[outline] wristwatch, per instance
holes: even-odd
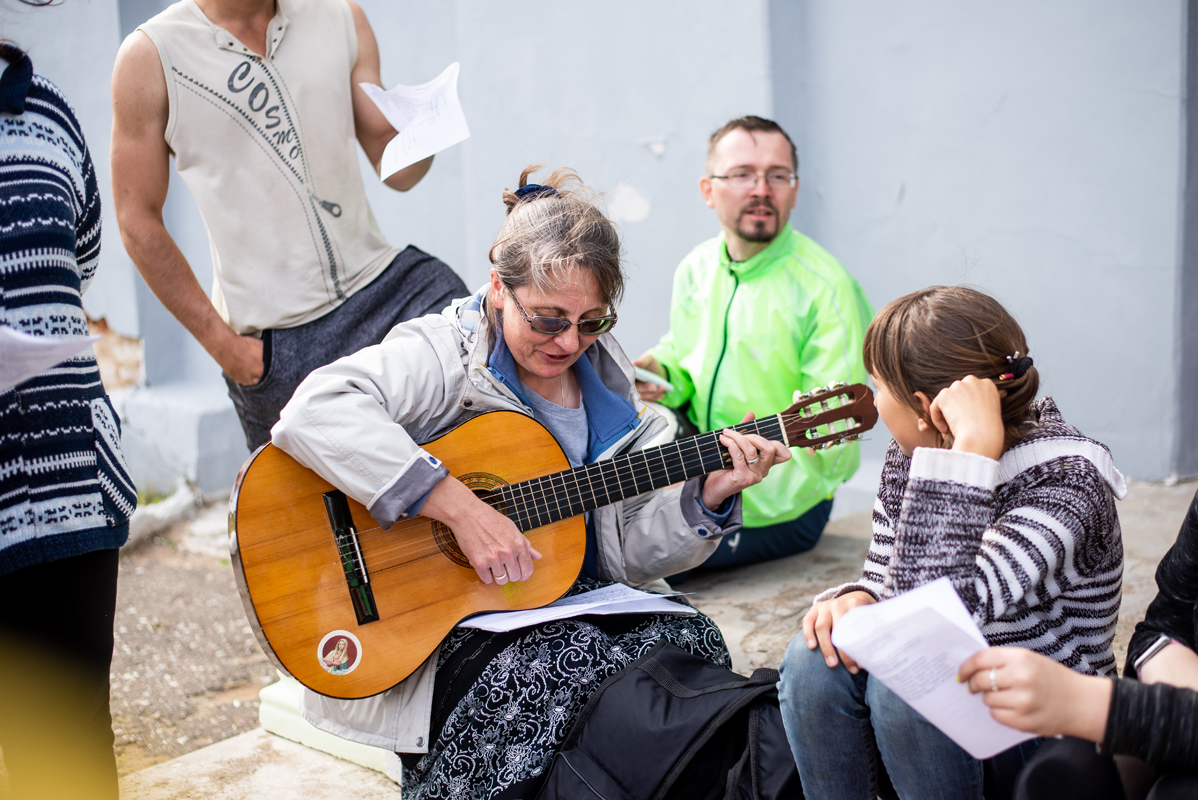
[[[1166,634],[1161,634],[1133,663],[1133,667],[1138,675],[1144,665],[1174,640]]]

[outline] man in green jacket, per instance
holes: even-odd
[[[866,379],[861,357],[863,334],[874,313],[856,280],[827,252],[787,224],[798,194],[797,155],[790,137],[773,121],[751,116],[732,120],[712,135],[701,193],[720,221],[723,234],[696,247],[679,265],[674,281],[669,333],[636,363],[668,379],[673,390],[637,381],[642,398],[680,409],[701,432],[715,430],[742,422],[747,411],[763,417],[787,408],[796,389],[805,392],[837,381],[862,382]],[[724,539],[703,567],[724,568],[783,557],[808,550],[817,543],[830,514],[834,489],[853,474],[859,463],[858,444],[848,444],[817,452],[796,451],[793,460],[774,468],[766,479],[743,493],[744,530]]]

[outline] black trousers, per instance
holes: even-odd
[[[1073,737],[1046,740],[1020,773],[1014,800],[1137,800],[1144,795],[1129,798],[1124,791],[1124,781],[1112,757],[1098,754],[1094,743]],[[1198,797],[1198,773],[1174,771],[1158,776],[1149,775],[1147,781],[1134,780],[1138,789],[1147,790],[1146,800],[1191,800]]]
[[[118,790],[109,701],[109,671],[111,665],[119,551],[111,548],[29,567],[0,576],[0,744],[13,798],[47,800],[70,798],[117,800]]]

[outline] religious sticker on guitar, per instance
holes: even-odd
[[[345,630],[334,630],[323,637],[318,648],[318,659],[322,667],[329,673],[335,675],[345,675],[351,672],[359,665],[362,655],[361,643],[355,635]]]

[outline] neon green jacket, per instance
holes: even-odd
[[[678,408],[689,402],[688,417],[703,432],[739,423],[749,410],[761,417],[780,412],[791,404],[794,390],[806,391],[837,381],[864,382],[866,378],[861,358],[863,335],[874,313],[856,280],[823,248],[788,225],[767,248],[746,262],[731,262],[722,235],[699,245],[681,263],[675,275],[669,331],[651,352],[666,369],[674,390],[663,398],[663,405]],[[793,520],[826,498],[856,471],[859,461],[859,445],[850,443],[812,454],[806,450],[792,450],[792,460],[773,468],[765,480],[743,492],[745,528],[761,527]]]

